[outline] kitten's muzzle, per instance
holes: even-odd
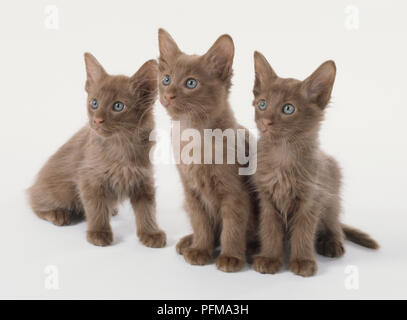
[[[271,120],[267,119],[263,119],[261,120],[262,126],[262,131],[265,132],[271,129],[271,128],[273,124],[273,122]]]
[[[102,125],[105,121],[104,119],[99,117],[95,117],[93,120],[94,124],[97,125]]]

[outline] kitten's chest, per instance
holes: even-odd
[[[260,191],[267,194],[267,198],[270,199],[271,205],[283,215],[286,217],[294,212],[298,202],[298,200],[303,198],[304,194],[303,184],[299,175],[295,168],[285,168],[268,166],[259,169],[256,173],[255,179]]]
[[[108,184],[111,188],[119,193],[128,194],[130,191],[138,186],[142,180],[144,180],[148,173],[148,169],[132,164],[125,163],[118,161],[114,162],[107,166],[103,175],[103,178]]]

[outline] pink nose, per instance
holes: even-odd
[[[103,118],[95,117],[93,121],[94,121],[95,124],[100,125],[103,123],[104,123],[105,120]]]
[[[164,95],[165,100],[168,102],[171,102],[169,101],[174,100],[176,96],[173,94],[168,94],[168,93]]]
[[[263,119],[262,121],[264,125],[266,128],[272,125],[272,121],[267,119]]]

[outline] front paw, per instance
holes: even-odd
[[[180,239],[176,246],[176,250],[178,254],[183,255],[185,250],[191,247],[193,240],[193,235],[191,234]]]
[[[253,269],[258,272],[264,274],[274,274],[281,270],[283,263],[282,259],[278,259],[265,257],[263,256],[258,256],[254,258],[253,265]]]
[[[294,273],[301,276],[306,277],[307,277],[311,276],[315,274],[317,270],[317,264],[315,260],[302,260],[298,259],[296,260],[292,260],[290,263],[290,270]]]
[[[235,272],[240,271],[243,267],[245,261],[242,259],[235,257],[225,255],[221,255],[217,258],[216,263],[216,265],[219,270],[226,272]]]
[[[188,248],[184,250],[183,254],[185,261],[193,265],[204,265],[210,262],[212,258],[212,257],[209,251],[207,250],[192,248]]]
[[[139,239],[141,243],[148,247],[153,248],[160,248],[165,247],[166,243],[166,234],[162,231],[158,231],[158,232],[147,234],[149,233],[143,233],[139,234]]]
[[[87,238],[88,242],[97,246],[106,246],[110,245],[113,241],[113,233],[108,231],[88,231],[87,234]]]

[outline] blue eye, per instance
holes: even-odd
[[[171,79],[169,75],[167,75],[163,78],[162,83],[164,86],[168,86],[171,82]]]
[[[98,101],[96,99],[92,99],[90,103],[91,108],[93,109],[97,109],[98,107]]]
[[[295,108],[294,106],[290,104],[285,104],[287,105],[284,105],[282,110],[284,114],[290,115],[294,113],[296,109]]]
[[[185,85],[187,88],[192,89],[196,88],[198,83],[197,80],[193,79],[194,78],[190,78],[186,81]]]
[[[115,102],[113,106],[113,110],[116,112],[119,112],[123,110],[125,106],[122,102],[118,101],[116,102]]]
[[[263,99],[259,101],[258,104],[257,103],[259,109],[263,111],[267,108],[267,102]]]

